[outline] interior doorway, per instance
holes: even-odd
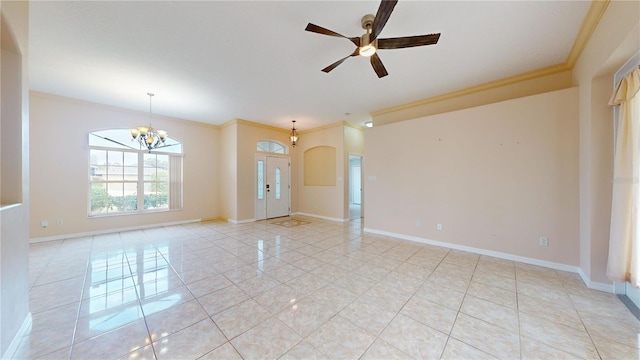
[[[362,218],[363,191],[362,166],[362,156],[358,155],[350,155],[349,158],[349,216],[350,220]]]
[[[260,155],[256,155],[256,212],[256,220],[260,220],[281,217],[290,215],[290,159],[286,157]]]

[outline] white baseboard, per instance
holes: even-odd
[[[609,293],[616,294],[616,289],[613,283],[606,283],[590,281],[589,282],[585,282],[585,284],[588,288],[605,292]]]
[[[621,294],[624,294],[635,306],[640,308],[640,289],[637,288],[633,286],[628,282],[617,282],[618,285],[622,290]]]
[[[239,220],[231,219],[227,219],[228,222],[235,224],[242,224],[247,223],[254,222],[257,220],[254,218],[250,219]]]
[[[145,225],[134,226],[130,227],[116,228],[80,233],[75,233],[55,236],[34,238],[30,239],[30,243],[35,243],[67,239],[81,237],[99,235],[120,232],[153,228],[191,223],[201,222],[201,219],[190,219],[180,221],[160,223]]]
[[[578,273],[585,284],[588,288],[605,292],[609,293],[618,294],[617,289],[615,283],[605,283],[592,281],[584,272],[580,267]],[[624,283],[623,285],[622,293],[624,293]]]
[[[337,222],[348,222],[349,220],[350,219],[345,219],[329,217],[319,215],[315,214],[300,212],[294,212],[296,213],[292,213],[292,215],[298,215],[312,217],[327,220]]]
[[[413,236],[374,229],[368,228],[363,228],[364,232],[381,235],[438,246],[453,249],[475,253],[529,264],[564,271],[571,272],[579,274],[585,284],[588,288],[609,293],[618,293],[616,287],[612,284],[591,281],[582,270],[580,267],[558,263],[500,252],[471,247],[467,246],[431,240]]]
[[[579,268],[578,271],[578,273],[584,283],[589,287],[590,279],[584,272],[582,268]]]
[[[32,324],[32,313],[28,312],[22,324],[15,335],[9,346],[3,355],[1,359],[13,359],[16,352],[19,348],[23,339],[30,331]]]
[[[565,271],[579,274],[584,283],[588,288],[614,294],[624,293],[624,285],[623,283],[621,293],[619,287],[614,284],[596,282],[592,281],[583,271],[580,267],[563,264],[505,253],[449,243],[431,240],[413,236],[374,229],[364,227],[363,231],[375,234],[383,235],[397,238],[459,250],[520,262],[549,268],[557,270]]]
[[[578,273],[579,267],[537,259],[500,252],[471,247],[457,244],[443,242],[412,236],[368,228],[364,228],[363,231],[375,234],[389,236],[401,239],[413,241],[452,249],[470,252],[504,259],[514,261],[545,267],[563,271]]]

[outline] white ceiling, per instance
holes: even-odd
[[[31,89],[135,110],[148,111],[148,92],[154,92],[153,113],[213,124],[221,124],[235,117],[285,128],[295,119],[302,130],[344,120],[363,125],[371,112],[560,63],[564,63],[590,5],[590,1],[407,1],[399,0],[380,38],[442,33],[438,45],[393,50],[380,50],[379,54],[390,75],[379,80],[365,57],[351,58],[327,75],[319,70],[351,53],[355,46],[347,40],[303,31],[306,25],[311,22],[350,37],[361,35],[360,18],[367,13],[376,14],[379,1],[140,1],[34,1],[30,3],[30,42],[29,65]]]

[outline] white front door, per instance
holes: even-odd
[[[290,162],[288,158],[258,155],[256,158],[256,183],[257,187],[256,196],[256,218],[257,220],[288,216],[290,212]]]

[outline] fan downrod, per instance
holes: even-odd
[[[363,16],[361,20],[361,25],[363,29],[368,30],[372,29],[374,18],[375,20],[375,16],[371,14],[366,14],[368,15]]]

